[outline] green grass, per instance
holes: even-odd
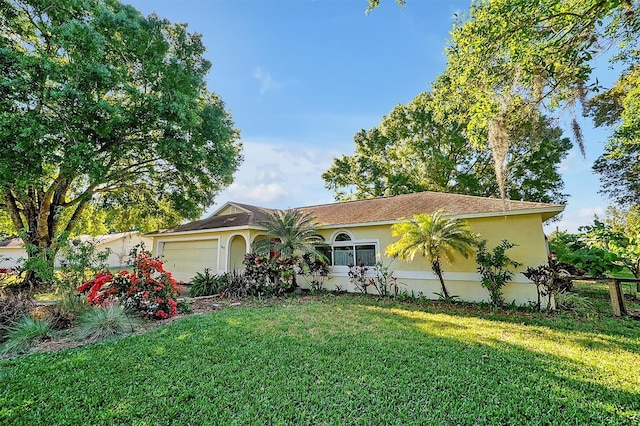
[[[230,309],[180,320],[150,333],[55,353],[36,354],[0,363],[0,424],[136,424],[140,425],[267,424],[398,424],[500,424],[639,424],[640,418],[640,322],[603,316],[578,318],[564,314],[548,316],[524,312],[493,311],[473,306],[448,306],[440,303],[402,304],[354,295],[336,297],[328,295],[301,304],[294,298],[276,306]]]

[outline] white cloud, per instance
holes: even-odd
[[[241,199],[246,199],[259,204],[262,204],[275,202],[290,195],[288,191],[279,184],[273,183],[268,184],[262,183],[255,185],[249,185],[242,183],[233,183],[228,189],[229,194],[233,197],[234,200]]]
[[[236,173],[234,183],[217,197],[215,206],[208,210],[207,215],[214,211],[226,202],[233,201],[266,207],[283,209],[332,202],[333,196],[324,186],[321,174],[330,167],[334,157],[340,153],[325,149],[300,147],[291,142],[280,140],[243,140],[244,162]]]
[[[264,70],[260,67],[256,67],[254,72],[254,76],[260,84],[260,88],[259,93],[263,95],[270,91],[278,90],[281,86],[281,84],[277,82],[273,79],[271,75],[268,71]]]

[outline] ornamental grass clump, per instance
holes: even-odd
[[[25,353],[36,343],[51,336],[52,328],[50,322],[45,318],[36,318],[26,315],[12,325],[7,336],[7,340],[0,348],[0,355]]]
[[[99,272],[95,277],[79,286],[77,290],[82,293],[87,293],[87,300],[90,305],[106,306],[112,304],[118,304],[127,309],[138,312],[145,318],[162,319],[168,318],[177,314],[177,299],[179,292],[182,288],[181,284],[173,278],[172,274],[164,269],[162,260],[154,257],[142,247],[141,249],[135,248],[132,252],[130,260],[132,271],[123,270],[115,275],[106,271]]]
[[[134,332],[139,322],[127,312],[122,306],[115,304],[109,304],[105,306],[98,306],[81,316],[79,320],[79,326],[75,333],[78,338],[87,340],[91,342],[96,342],[104,340],[128,335]]]

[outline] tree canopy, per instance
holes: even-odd
[[[0,174],[1,208],[8,213],[16,230],[23,231],[25,241],[42,249],[54,246],[57,234],[72,231],[89,205],[94,204],[135,215],[157,217],[157,212],[171,210],[173,220],[197,217],[213,200],[216,194],[232,181],[232,176],[241,161],[239,135],[221,99],[206,88],[206,77],[212,65],[204,58],[205,48],[199,35],[188,32],[185,24],[174,24],[155,15],[146,17],[133,8],[114,0],[63,0],[52,2],[33,0],[0,0],[0,122]]]
[[[343,200],[395,195],[424,191],[447,192],[490,197],[501,196],[493,169],[491,152],[473,146],[466,138],[464,124],[459,124],[451,120],[437,121],[435,117],[437,107],[430,92],[423,92],[407,105],[398,105],[373,129],[360,131],[354,137],[355,155],[336,158],[330,168],[323,175],[326,187],[334,191],[336,199]],[[572,145],[569,139],[561,137],[561,130],[551,125],[549,121],[541,117],[538,121],[525,123],[511,132],[517,139],[509,147],[507,163],[508,185],[507,191],[509,199],[561,203],[566,202],[566,195],[561,192],[564,185],[557,169],[561,160],[565,158]]]
[[[496,175],[502,195],[506,196],[506,178],[508,149],[515,139],[510,129],[537,117],[540,110],[552,111],[562,107],[572,111],[584,102],[589,94],[600,89],[594,70],[594,58],[607,52],[611,54],[614,61],[632,70],[638,62],[639,51],[637,37],[640,24],[638,17],[638,2],[630,0],[497,0],[487,1],[473,0],[468,12],[457,17],[451,32],[451,40],[446,49],[447,63],[445,71],[434,83],[434,92],[440,107],[439,120],[447,116],[465,124],[467,137],[477,146],[491,148]],[[637,97],[634,90],[629,90],[618,111],[623,122],[610,144],[605,163],[596,169],[604,175],[605,190],[620,199],[614,188],[621,183],[623,192],[629,188],[630,172],[621,180],[615,180],[620,171],[631,172],[629,160],[635,165],[639,160],[631,154],[628,144],[621,147],[620,134],[635,125]],[[580,127],[574,118],[572,126],[575,139],[584,151]],[[379,5],[379,0],[369,0],[369,11]],[[396,0],[401,6],[406,0]]]

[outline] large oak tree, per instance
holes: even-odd
[[[351,156],[344,155],[334,160],[332,166],[323,175],[327,188],[333,190],[337,200],[367,198],[425,191],[447,192],[490,197],[500,197],[499,186],[493,170],[491,150],[479,149],[469,142],[465,134],[466,126],[450,120],[438,121],[434,117],[437,107],[430,92],[424,92],[406,105],[398,105],[373,129],[360,131],[354,136],[355,154]],[[545,120],[541,118],[536,121],[530,120],[511,130],[514,140],[507,153],[507,192],[509,199],[561,203],[566,202],[566,195],[561,192],[564,185],[558,170],[561,160],[565,158],[572,145],[568,138],[561,138],[562,131]]]
[[[0,0],[0,174],[1,208],[8,213],[15,229],[34,250],[32,256],[51,256],[56,250],[58,236],[71,232],[90,204],[128,210],[132,214],[149,215],[167,209],[175,213],[175,218],[195,218],[211,203],[218,192],[230,183],[241,159],[238,133],[220,98],[206,89],[206,78],[211,65],[203,56],[205,50],[200,35],[188,33],[186,25],[171,23],[154,15],[146,17],[133,8],[114,0]]]

